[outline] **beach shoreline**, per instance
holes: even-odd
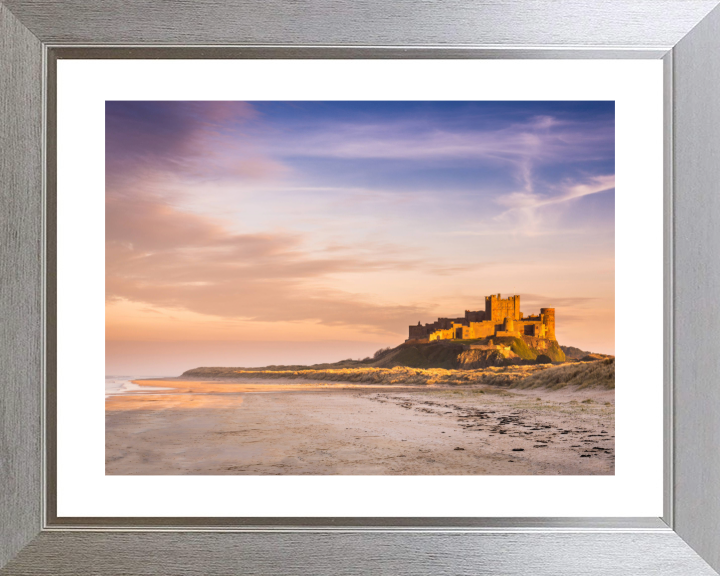
[[[514,390],[490,386],[430,386],[353,384],[346,382],[299,382],[295,380],[158,378],[131,381],[141,389],[106,398],[106,474],[113,475],[234,475],[488,475],[614,475],[614,390],[568,387],[557,390],[540,389]]]

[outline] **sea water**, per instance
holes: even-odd
[[[153,376],[105,376],[105,398],[107,399],[111,396],[136,392],[140,391],[147,392],[148,388],[132,383],[132,380],[151,378]],[[168,390],[173,388],[165,387],[153,387],[152,390]]]

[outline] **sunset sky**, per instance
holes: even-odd
[[[555,307],[559,343],[597,352],[614,353],[614,102],[106,102],[106,374],[175,374],[200,365],[257,366],[273,363],[307,363],[365,357],[378,348],[403,342],[408,326],[483,308],[486,294],[520,295],[523,314],[537,313],[540,307]]]

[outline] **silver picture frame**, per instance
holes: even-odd
[[[617,0],[600,3],[589,0],[458,0],[446,3],[383,0],[291,3],[274,0],[210,0],[194,3],[153,0],[0,0],[0,574],[396,574],[713,575],[720,569],[720,347],[718,295],[720,291],[720,225],[720,0]],[[664,514],[658,518],[59,518],[55,506],[54,287],[55,149],[54,86],[56,61],[65,58],[662,58],[665,74],[664,364],[665,416]]]

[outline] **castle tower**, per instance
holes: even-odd
[[[493,315],[493,308],[497,298],[495,295],[485,297],[485,320],[494,320]]]
[[[490,320],[500,324],[506,317],[514,320],[521,320],[520,303],[520,295],[515,295],[503,300],[500,294],[489,296],[485,298],[485,320]]]
[[[556,340],[555,331],[555,308],[541,308],[540,312],[541,312],[542,323],[544,324],[546,329],[546,333],[545,338],[553,340]]]

